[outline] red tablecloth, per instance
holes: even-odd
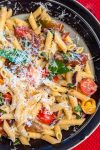
[[[100,125],[96,130],[96,131],[92,133],[93,134],[82,143],[73,149],[74,150],[100,150]],[[81,3],[93,13],[100,22],[100,0],[77,0]]]

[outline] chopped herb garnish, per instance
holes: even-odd
[[[0,93],[0,104],[1,106],[4,102],[3,96],[1,92]]]
[[[47,56],[46,52],[41,52],[40,55],[43,56],[47,61],[49,59],[48,54]]]
[[[82,110],[80,105],[77,105],[74,109],[75,112],[81,112]]]
[[[65,64],[58,60],[55,60],[50,63],[48,68],[51,73],[54,74],[61,74],[66,73],[72,70],[70,69],[69,68],[65,66]]]
[[[29,62],[29,60],[28,55],[26,51],[23,51],[15,49],[9,49],[11,50],[7,49],[3,49],[5,50],[0,50],[0,56],[1,56],[7,59],[11,62],[16,63],[14,64],[25,63]]]
[[[0,113],[5,114],[7,113],[5,111],[0,109]]]
[[[72,83],[68,83],[67,86],[69,88],[74,88],[76,86]]]
[[[62,57],[63,57],[64,61],[68,61],[68,57],[67,54],[63,53],[61,53]]]
[[[16,139],[14,143],[12,144],[15,145],[19,145],[20,143],[19,139]]]
[[[79,105],[75,107],[74,110],[77,114],[78,112],[80,117],[82,116],[82,110],[80,105]]]
[[[56,74],[51,74],[53,73],[49,74],[48,78],[50,79],[48,80],[52,80],[55,75]]]

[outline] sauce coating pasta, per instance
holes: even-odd
[[[94,81],[94,78],[89,65],[89,55],[85,52],[83,47],[78,47],[76,43],[74,43],[72,38],[70,37],[70,33],[65,30],[63,24],[56,21],[47,13],[45,9],[40,6],[35,11],[30,13],[27,20],[23,20],[12,16],[12,10],[5,7],[2,7],[0,13],[1,16],[0,21],[0,136],[5,136],[9,138],[15,143],[19,143],[18,140],[24,145],[30,145],[30,139],[41,139],[46,141],[52,144],[60,143],[62,139],[62,130],[68,130],[70,126],[79,125],[83,124],[85,120],[83,116],[84,113],[90,115],[96,112],[96,103],[94,99],[89,97],[96,92],[97,86]]]

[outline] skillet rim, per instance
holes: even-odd
[[[96,25],[97,26],[100,28],[100,25],[96,18],[94,17],[94,15],[90,12],[82,5],[79,2],[76,1],[73,1],[73,0],[69,2],[72,3],[78,6],[78,7],[81,7],[83,9],[83,11],[85,11],[91,17],[93,18],[91,20],[93,20]],[[99,113],[100,113],[100,102],[99,103],[98,109],[96,113],[92,119],[88,124],[87,126],[89,126],[90,123],[93,122],[93,120],[94,118],[97,118],[96,116],[98,115],[99,116]],[[96,31],[94,27],[92,27],[94,31],[98,37],[100,43],[100,35],[96,27]],[[95,120],[94,125],[95,127],[91,127],[94,128],[95,131],[95,128],[96,128],[96,124],[99,124],[99,122],[100,120],[98,119],[98,123],[96,123],[97,121]],[[85,137],[86,135],[81,136],[83,140],[83,137]],[[90,132],[88,131],[91,134],[90,132],[94,129],[91,129],[91,131]],[[78,134],[74,136],[79,136]],[[88,136],[90,135],[87,132]],[[82,132],[83,130],[79,132]],[[73,146],[69,148],[72,148]],[[64,1],[62,3],[64,3]],[[97,113],[98,111],[99,113]],[[82,141],[81,139],[80,141]],[[61,0],[58,0],[61,1]],[[67,0],[64,0],[67,1]],[[64,4],[65,5],[65,4]],[[81,15],[80,15],[81,16]],[[83,17],[84,18],[84,17]],[[88,22],[88,21],[87,21]],[[99,118],[99,117],[98,117]],[[93,123],[92,123],[93,124]],[[98,126],[98,125],[97,125]],[[75,137],[74,137],[75,138]],[[74,146],[75,147],[75,146]]]

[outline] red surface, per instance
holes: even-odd
[[[97,131],[93,132],[91,136],[89,137],[82,143],[73,149],[74,150],[100,150],[100,126],[95,130]],[[81,3],[93,13],[100,22],[100,0],[77,0]]]
[[[76,0],[78,1],[91,11],[96,17],[100,22],[100,0]]]

